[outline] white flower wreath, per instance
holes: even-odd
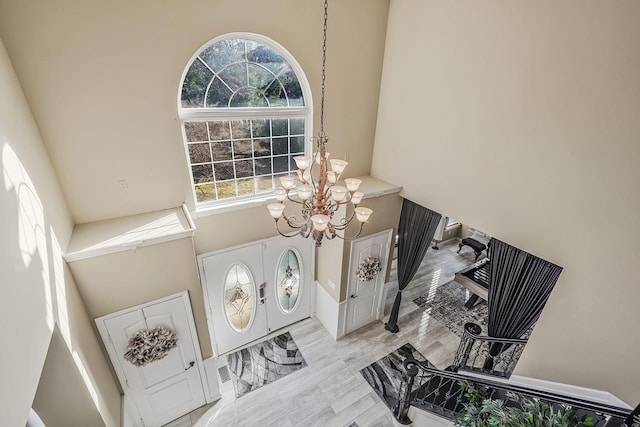
[[[381,270],[380,261],[378,257],[373,256],[369,256],[360,262],[359,266],[356,271],[356,275],[360,281],[371,281]]]
[[[154,361],[164,358],[171,349],[177,346],[177,340],[176,333],[167,328],[161,326],[150,330],[148,329],[140,331],[130,338],[126,353],[124,354],[124,358],[136,366],[143,366]]]

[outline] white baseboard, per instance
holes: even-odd
[[[508,379],[487,375],[465,370],[458,372],[469,377],[474,377],[486,379],[493,381],[545,391],[609,405],[629,409],[633,409],[630,405],[618,398],[608,391],[599,390],[573,385],[528,377],[513,375]]]
[[[383,286],[381,298],[379,305],[378,314],[378,320],[382,319],[385,315],[384,310],[386,305],[386,301],[388,294],[389,286],[389,282],[385,282]]]
[[[208,389],[208,393],[205,393],[207,397],[207,403],[211,403],[216,401],[221,398],[220,387],[220,382],[218,372],[218,362],[216,358],[210,357],[211,358],[204,359],[203,363],[205,371],[206,384],[205,385]]]
[[[346,300],[338,304],[338,327],[337,338],[341,338],[347,334],[346,328],[347,316],[348,301]]]
[[[562,394],[600,403],[619,407],[623,408],[632,409],[632,407],[609,392],[607,391],[599,390],[583,387],[555,382],[516,375],[512,375],[508,382],[512,384],[519,385],[526,387]]]
[[[630,405],[614,396],[610,392],[566,384],[526,377],[512,375],[509,380],[500,380],[491,376],[490,380],[503,382],[511,384],[550,392],[578,398],[609,405],[623,408],[632,409]],[[446,419],[411,406],[408,415],[413,422],[411,425],[415,427],[420,427],[453,426],[452,422]],[[485,375],[476,375],[465,372],[465,375],[476,376],[482,378],[489,378]]]

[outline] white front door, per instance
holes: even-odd
[[[313,260],[313,243],[310,239],[277,237],[231,249],[199,256],[198,259],[213,345],[218,356],[257,340],[274,331],[310,316],[312,308]]]
[[[347,318],[345,324],[346,333],[351,332],[374,321],[382,316],[382,296],[392,234],[392,229],[356,240],[351,243],[348,289]],[[358,280],[357,269],[367,257],[375,257],[379,259],[381,271],[369,281]]]
[[[205,404],[201,358],[196,336],[194,324],[188,301],[188,294],[185,293],[132,309],[119,312],[96,319],[96,323],[127,399],[137,412],[135,420],[139,426],[151,427],[165,424]],[[170,350],[165,357],[138,367],[124,358],[131,337],[141,330],[152,329],[160,326],[168,328],[177,335],[177,347]]]
[[[216,354],[220,355],[266,335],[268,330],[266,319],[264,275],[262,261],[262,249],[260,245],[252,245],[200,258],[202,276],[201,280],[208,285],[204,287],[210,315],[209,326],[213,327],[215,338],[212,342],[217,348]]]

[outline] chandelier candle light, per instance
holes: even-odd
[[[277,202],[266,205],[275,222],[275,226],[279,234],[286,237],[301,235],[306,238],[312,236],[319,247],[323,238],[332,239],[336,237],[343,239],[352,239],[359,236],[373,211],[368,208],[358,206],[364,195],[358,191],[361,180],[354,178],[344,179],[344,186],[337,184],[348,162],[340,159],[330,159],[326,147],[328,140],[324,132],[324,101],[325,95],[328,0],[324,1],[324,9],[322,76],[320,130],[317,137],[312,138],[317,148],[312,158],[305,156],[294,157],[298,169],[297,176],[280,176],[281,187],[273,191]],[[285,200],[301,205],[302,222],[298,222],[295,216],[288,216],[285,212]],[[353,203],[353,212],[349,218],[341,218],[337,224],[332,222],[333,217],[340,207],[349,203]],[[346,230],[354,218],[359,222],[359,230],[357,234],[348,238],[337,233]],[[286,233],[282,232],[278,225],[282,217],[293,231]],[[312,172],[314,164],[320,165],[319,176],[315,180]],[[298,199],[290,197],[292,189],[297,193]],[[328,171],[328,163],[332,165]]]

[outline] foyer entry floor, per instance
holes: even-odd
[[[338,427],[349,426],[355,422],[360,427],[393,425],[391,412],[360,374],[360,370],[408,342],[440,370],[451,364],[460,339],[447,326],[431,317],[429,313],[412,302],[413,297],[452,280],[455,272],[473,262],[473,256],[465,253],[456,254],[457,242],[441,246],[439,251],[429,250],[416,276],[403,294],[403,301],[398,324],[401,330],[396,334],[385,331],[383,321],[375,322],[336,341],[330,335],[316,318],[307,319],[288,328],[309,366],[237,399],[230,381],[223,384],[223,398],[211,405],[199,409],[167,425],[167,427],[270,426],[321,426]],[[391,282],[390,293],[386,306],[390,307],[397,289]]]

